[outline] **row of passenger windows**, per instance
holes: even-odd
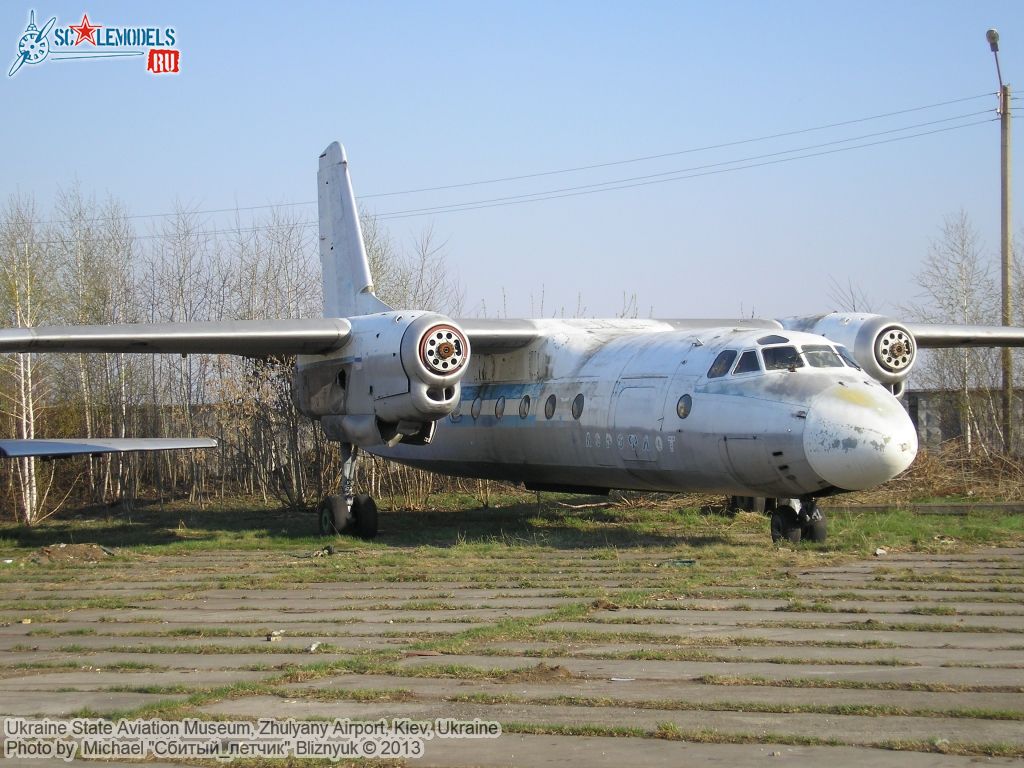
[[[570,408],[573,419],[579,420],[582,414],[585,400],[583,393],[578,393],[572,401]],[[557,396],[551,393],[545,401],[544,412],[545,418],[550,420],[554,417],[557,407]],[[520,399],[518,411],[520,418],[525,419],[529,416],[532,405],[531,395],[525,395]],[[506,402],[505,396],[501,396],[494,402],[494,415],[499,421],[505,415]],[[473,402],[470,409],[470,414],[475,421],[480,417],[484,401],[478,396]],[[457,422],[462,418],[458,408],[450,417],[452,422]]]
[[[837,368],[848,367],[860,370],[860,366],[852,359],[844,348],[821,344],[819,345],[805,345],[799,350],[794,346],[784,346],[766,347],[760,350],[760,357],[758,350],[747,350],[741,354],[736,350],[725,350],[718,355],[707,374],[708,378],[718,378],[727,375],[731,370],[734,375],[757,372],[763,370],[791,370],[807,366],[814,368]]]

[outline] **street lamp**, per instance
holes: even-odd
[[[1010,160],[1011,155],[1010,124],[1011,103],[1009,85],[1003,83],[999,59],[999,32],[990,28],[985,35],[995,59],[1000,89],[999,94],[999,111],[1001,127],[1001,286],[1001,321],[1004,326],[1012,325],[1011,270],[1011,194]],[[1004,347],[1002,351],[1002,424],[1005,453],[1010,454],[1013,448],[1012,433],[1013,429],[1012,408],[1013,380],[1013,367],[1010,347]]]

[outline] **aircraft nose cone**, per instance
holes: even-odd
[[[908,415],[895,397],[879,388],[851,382],[846,384],[835,384],[812,401],[807,416],[803,440],[806,458],[814,472],[824,481],[840,489],[852,491],[874,487],[894,477],[909,467],[916,455],[918,444],[916,430]]]

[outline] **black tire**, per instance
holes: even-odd
[[[318,524],[318,529],[321,536],[335,536],[344,532],[347,527],[347,511],[344,500],[339,496],[328,496],[321,501],[317,508]]]
[[[788,505],[777,508],[771,515],[771,534],[773,542],[787,541],[793,543],[801,542],[802,528],[797,519],[796,513]]]
[[[352,509],[353,522],[352,533],[360,538],[368,540],[376,537],[378,532],[378,512],[376,502],[367,494],[357,494],[353,500]]]
[[[819,519],[813,520],[804,525],[802,529],[802,536],[803,540],[815,543],[824,543],[827,536],[827,526],[825,518],[822,515]]]
[[[338,530],[334,525],[334,510],[331,509],[331,502],[323,498],[316,508],[316,528],[321,536],[338,536]]]

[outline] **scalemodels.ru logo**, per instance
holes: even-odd
[[[85,11],[79,24],[59,24],[56,16],[51,17],[39,28],[36,23],[35,11],[31,9],[28,24],[17,43],[17,55],[8,72],[8,77],[13,77],[26,65],[39,64],[47,60],[56,61],[145,57],[147,71],[156,74],[177,74],[180,70],[180,52],[176,48],[177,30],[170,26],[116,25],[93,23]]]

